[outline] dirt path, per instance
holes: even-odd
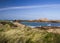
[[[17,26],[22,28],[26,27],[26,26],[17,22],[12,23]]]

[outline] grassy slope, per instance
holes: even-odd
[[[10,24],[0,25],[0,43],[60,43],[60,35],[59,34],[51,33],[48,32],[44,30],[32,29],[28,27],[23,28],[19,27],[11,27],[11,24],[9,23]]]

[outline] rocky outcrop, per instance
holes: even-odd
[[[48,31],[48,32],[59,33],[60,35],[60,27],[54,27],[48,26],[45,26],[41,27],[34,27],[36,28]]]

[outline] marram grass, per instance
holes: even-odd
[[[60,35],[59,34],[51,33],[48,32],[44,30],[32,29],[28,27],[22,28],[19,27],[13,28],[8,24],[1,26],[0,29],[0,43],[60,43]]]

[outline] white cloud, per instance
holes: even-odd
[[[24,9],[35,8],[44,8],[42,7],[46,8],[44,7],[49,8],[60,8],[60,4],[52,4],[50,5],[41,5],[29,6],[23,6],[13,7],[1,8],[0,11],[13,9]]]

